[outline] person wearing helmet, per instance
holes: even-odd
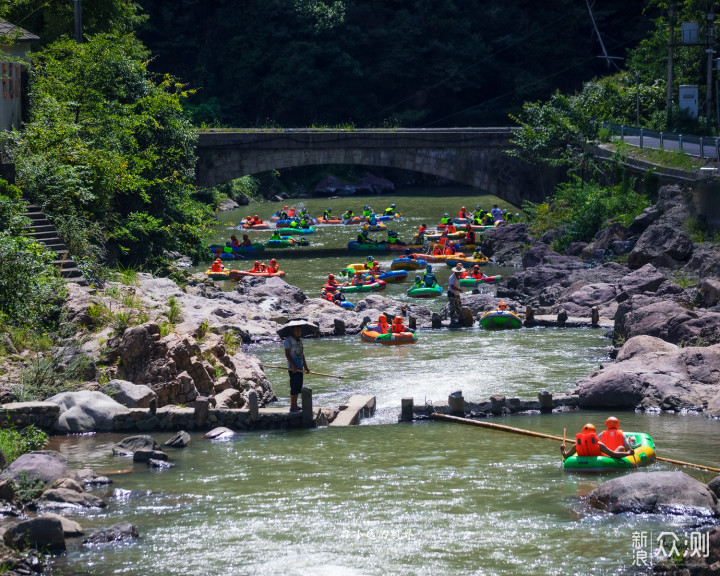
[[[606,429],[601,433],[600,438],[601,442],[606,445],[609,449],[618,451],[624,449],[627,451],[631,451],[632,447],[628,439],[619,428],[619,421],[615,416],[610,416],[605,423]]]
[[[406,329],[400,316],[396,316],[393,318],[392,325],[392,333],[401,333],[406,332]]]
[[[371,242],[368,237],[368,231],[366,230],[361,230],[357,238],[357,242],[360,244],[370,244]]]
[[[265,270],[269,273],[278,273],[279,271],[279,267],[276,259],[274,258],[270,260],[269,264]]]
[[[326,220],[330,220],[332,217],[332,209],[333,208],[329,207],[324,211],[323,215],[323,219]]]
[[[441,219],[440,224],[444,226],[445,226],[450,222],[450,218],[448,213],[446,212]]]
[[[564,459],[576,454],[581,457],[595,457],[603,454],[615,458],[621,458],[634,454],[634,450],[630,449],[629,453],[625,451],[614,451],[601,442],[597,435],[595,426],[590,423],[586,423],[583,427],[581,432],[576,435],[576,443],[567,452],[564,442],[561,446],[560,449]]]
[[[387,321],[387,317],[381,313],[378,318],[378,323],[376,327],[377,332],[381,334],[386,334],[390,332],[390,326]]]
[[[432,267],[429,263],[426,267],[426,271],[423,276],[423,281],[426,287],[431,288],[437,283],[434,275],[432,271]]]

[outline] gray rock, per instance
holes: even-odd
[[[47,399],[48,402],[52,402],[60,406],[60,415],[54,426],[58,432],[67,434],[74,433],[81,433],[97,431],[112,431],[114,427],[114,418],[121,415],[125,415],[129,413],[128,409],[101,392],[84,390],[76,392],[64,392]]]
[[[706,485],[681,472],[638,472],[607,481],[589,494],[589,503],[593,506],[614,513],[652,513],[677,514],[712,517],[720,517],[720,510],[717,497]]]
[[[46,513],[41,516],[43,518],[58,520],[61,524],[65,538],[72,538],[84,535],[84,531],[79,523],[59,515],[51,513]]]
[[[166,453],[159,450],[136,450],[133,455],[133,462],[146,462],[151,459],[164,461],[168,461],[169,457]]]
[[[103,386],[100,391],[109,396],[117,402],[129,408],[148,408],[153,400],[157,400],[157,395],[152,389],[145,385],[140,385],[120,379],[113,379]]]
[[[113,542],[117,542],[137,539],[139,536],[137,529],[134,525],[128,522],[121,522],[103,530],[96,531],[83,541],[83,545],[89,546],[107,544]]]
[[[3,535],[5,543],[11,548],[23,550],[29,547],[34,549],[46,551],[52,554],[60,554],[66,552],[65,538],[62,523],[54,518],[40,517],[23,521],[8,528]]]
[[[118,456],[130,456],[137,451],[142,450],[160,450],[160,445],[150,435],[137,435],[135,436],[127,437],[112,447],[113,455]]]
[[[67,467],[65,463],[58,459],[52,454],[34,452],[21,455],[21,456],[11,463],[9,467],[0,475],[0,477],[16,483],[22,479],[26,479],[30,481],[40,480],[47,485],[59,478],[68,478],[77,479],[76,473]]]
[[[65,488],[56,488],[47,490],[35,501],[37,507],[43,509],[66,508],[102,508],[108,505],[100,498],[86,492],[79,493],[73,490]]]
[[[177,448],[183,448],[189,446],[191,442],[191,437],[187,432],[183,430],[178,432],[164,443],[164,446],[172,447]]]
[[[642,233],[628,257],[628,266],[633,269],[637,269],[648,263],[666,267],[671,267],[677,263],[682,262],[690,258],[693,248],[692,242],[687,234],[683,229],[668,223],[659,221],[653,224]]]
[[[720,498],[720,475],[718,475],[708,483],[708,486],[711,491],[719,498]]]
[[[632,409],[637,408],[659,408],[665,410],[703,410],[712,415],[720,415],[719,393],[720,381],[720,346],[669,349],[662,341],[653,343],[646,337],[640,342],[627,341],[630,346],[627,352],[620,355],[620,361],[609,365],[578,381],[576,392],[579,396],[581,407],[590,408]]]

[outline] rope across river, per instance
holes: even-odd
[[[497,424],[460,417],[436,413],[432,413],[429,418],[435,420],[459,423],[484,428],[534,437],[547,439],[564,442],[563,437],[546,434],[524,429]],[[656,460],[689,467],[720,473],[720,468],[716,468],[662,457],[656,456]],[[571,439],[570,443],[575,444]]]

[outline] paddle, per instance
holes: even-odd
[[[315,375],[333,378],[340,379],[344,379],[344,376],[334,375],[316,372],[311,371],[307,372],[301,371],[306,374]],[[288,370],[287,366],[266,365],[265,363],[264,368],[271,368],[275,369]],[[297,370],[293,370],[296,372],[301,372]]]

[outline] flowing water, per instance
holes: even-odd
[[[415,346],[387,347],[367,344],[352,336],[306,341],[306,354],[311,370],[344,375],[344,380],[306,376],[316,405],[337,406],[354,394],[373,394],[377,397],[378,413],[358,427],[245,433],[230,441],[210,442],[195,433],[190,447],[170,452],[175,468],[157,472],[111,455],[111,447],[121,434],[52,438],[51,448],[61,451],[75,467],[91,467],[101,472],[127,470],[132,472],[112,475],[114,485],[94,491],[109,500],[108,509],[86,511],[73,516],[88,532],[125,520],[137,525],[141,538],[136,542],[87,550],[75,542],[66,556],[53,561],[53,574],[121,575],[307,575],[316,576],[425,575],[618,574],[633,570],[641,550],[652,558],[659,532],[706,532],[708,528],[689,516],[609,515],[590,508],[585,495],[613,474],[582,476],[563,472],[558,442],[434,421],[397,424],[401,397],[414,397],[416,404],[446,400],[449,393],[461,389],[467,401],[483,401],[494,393],[533,399],[541,389],[562,393],[573,388],[575,381],[607,361],[608,343],[600,329],[533,329],[489,333],[476,327],[457,330],[421,330]],[[718,422],[694,415],[620,413],[622,428],[650,432],[662,456],[718,466]],[[566,428],[570,437],[588,420],[600,426],[609,414],[603,411],[547,415],[527,414],[494,419],[503,424],[558,435]],[[307,258],[280,260],[290,282],[309,292],[318,288],[327,272],[362,258],[338,255],[313,258],[309,249]],[[393,201],[409,218],[398,227],[402,239],[424,219],[450,210],[450,202],[428,193],[418,199],[400,195],[382,198],[383,207]],[[325,227],[310,241],[340,244],[356,234],[340,227]],[[252,348],[266,363],[281,363],[284,355],[280,345],[265,345]],[[268,372],[282,406],[289,402],[286,372]],[[344,199],[330,203],[337,212],[351,204],[358,211],[369,199]],[[476,200],[458,194],[451,205],[474,207]],[[687,473],[706,482],[715,475],[686,468]],[[219,237],[229,233],[228,214],[221,216]],[[308,201],[313,214],[328,206],[328,201]],[[391,287],[384,295],[402,299],[404,287]],[[671,470],[675,467],[657,462],[648,470]],[[161,443],[171,434],[154,434]],[[648,543],[637,545],[642,533]],[[492,273],[513,273],[507,268]]]

